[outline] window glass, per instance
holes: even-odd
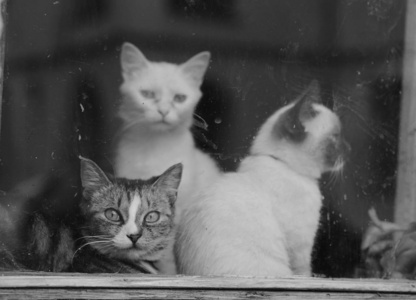
[[[34,1],[8,0],[5,45],[5,57],[1,121],[0,152],[0,188],[3,192],[1,205],[20,210],[30,194],[45,199],[59,199],[58,212],[76,211],[80,184],[80,155],[92,160],[108,174],[114,174],[114,162],[123,125],[118,113],[122,101],[120,86],[124,80],[120,61],[123,42],[128,42],[139,48],[149,61],[161,61],[179,64],[204,51],[210,51],[210,62],[201,84],[202,97],[196,108],[192,132],[198,148],[209,154],[225,172],[233,172],[249,151],[250,146],[260,127],[273,112],[294,100],[315,80],[319,83],[322,102],[339,116],[343,125],[342,134],[352,149],[342,172],[324,174],[319,182],[323,196],[319,227],[312,256],[313,272],[319,275],[337,277],[352,277],[381,276],[375,269],[366,270],[361,246],[370,220],[368,212],[373,206],[379,219],[393,221],[396,189],[406,1],[380,0],[363,1],[349,0],[324,0],[202,1],[180,0],[163,1],[147,0]],[[178,103],[188,100],[172,86],[170,90]],[[157,91],[141,87],[148,98],[157,97]],[[105,211],[113,221],[120,217],[117,212]],[[51,188],[47,179],[51,174],[58,179]],[[8,237],[2,241],[6,248],[16,240]],[[159,218],[157,213],[145,217],[151,223]]]

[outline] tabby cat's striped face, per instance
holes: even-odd
[[[93,178],[105,173],[98,174],[97,170],[85,168],[83,181],[84,191],[84,200],[81,206],[82,211],[85,217],[85,223],[83,227],[84,238],[90,246],[107,256],[131,261],[140,260],[156,260],[160,258],[162,250],[166,247],[173,236],[174,218],[176,193],[180,180],[182,165],[175,165],[159,177],[146,180],[138,180],[116,179],[111,181],[106,178]]]

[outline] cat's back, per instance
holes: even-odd
[[[308,234],[308,228],[313,231],[317,226],[317,220],[319,219],[322,197],[317,180],[300,174],[289,167],[287,163],[281,161],[269,156],[253,156],[246,159],[242,162],[239,168],[239,173],[248,175],[258,186],[267,191],[269,198],[271,211],[273,211],[273,216],[279,223],[282,230],[289,236],[295,230],[299,230],[298,225],[293,226],[294,223],[298,224],[302,224],[304,234]]]
[[[188,163],[190,168],[195,168],[195,174],[196,174],[201,186],[209,185],[213,182],[217,180],[222,174],[222,173],[215,159],[212,158],[211,155],[202,151],[197,148],[194,148],[192,157],[194,159]]]
[[[208,186],[198,194],[186,210],[186,216],[180,226],[191,228],[190,223],[200,221],[200,225],[206,221],[213,231],[217,223],[219,234],[240,228],[239,222],[251,220],[259,226],[265,225],[266,227],[271,228],[280,214],[284,214],[286,204],[296,206],[312,197],[311,203],[319,198],[319,191],[315,182],[304,178],[284,167],[262,158],[248,159],[244,160],[237,172],[226,173],[219,176]],[[223,227],[224,222],[236,226]],[[256,221],[259,215],[263,223]]]
[[[305,176],[295,171],[286,163],[273,157],[266,155],[262,155],[258,156],[251,156],[243,160],[237,171],[241,174],[247,174],[254,182],[275,195],[273,202],[275,203],[286,202],[296,202],[297,199],[300,202],[309,199],[315,200],[320,198],[320,191],[316,179]]]
[[[176,250],[179,272],[191,275],[224,275],[228,274],[249,275],[264,275],[275,270],[282,270],[273,263],[259,267],[262,263],[256,258],[265,257],[275,257],[269,261],[278,261],[282,245],[275,245],[269,242],[271,238],[277,240],[281,239],[283,235],[276,220],[273,216],[271,208],[272,197],[260,187],[254,184],[250,175],[245,173],[228,173],[219,178],[207,189],[200,194],[185,212],[179,223]],[[258,245],[254,249],[251,245]],[[269,245],[264,245],[266,240]],[[241,264],[235,262],[245,262]]]
[[[237,275],[260,276],[283,276],[292,274],[288,266],[289,259],[286,249],[288,241],[287,237],[289,230],[287,224],[304,224],[315,228],[319,208],[320,194],[315,182],[297,174],[288,169],[282,164],[268,157],[249,157],[242,162],[238,172],[225,174],[204,191],[186,211],[179,225],[177,244],[177,255],[180,272],[191,275]]]

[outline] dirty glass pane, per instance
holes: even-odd
[[[121,104],[120,87],[123,81],[120,60],[122,46],[126,41],[138,47],[149,61],[183,63],[200,52],[209,51],[211,56],[201,87],[202,96],[195,112],[192,132],[197,146],[212,157],[225,172],[235,171],[239,163],[248,153],[251,143],[259,128],[272,113],[295,99],[315,80],[319,83],[322,102],[340,117],[343,127],[342,134],[352,149],[341,172],[322,175],[320,186],[323,196],[319,227],[312,256],[313,273],[324,276],[343,277],[366,277],[361,245],[370,220],[367,212],[373,206],[380,220],[393,220],[397,168],[404,34],[406,1],[380,0],[363,1],[353,0],[265,0],[259,1],[123,0],[32,1],[8,0],[4,84],[2,106],[0,148],[0,188],[3,192],[0,204],[5,208],[0,215],[5,220],[16,213],[19,218],[6,222],[9,226],[36,210],[33,205],[55,205],[51,214],[64,215],[74,223],[80,194],[80,155],[92,160],[108,174],[114,174],[114,160],[123,125],[117,113]],[[4,233],[2,243],[5,248],[12,247],[38,270],[56,270],[51,262],[46,269],[32,260],[14,237]],[[59,243],[62,236],[46,230],[38,234],[53,236],[52,243]],[[34,197],[32,210],[22,209]],[[5,249],[3,257],[14,259],[13,254]],[[382,273],[370,273],[376,277]]]

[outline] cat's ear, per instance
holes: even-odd
[[[180,163],[179,163],[172,166],[168,169],[153,183],[153,187],[161,190],[172,196],[171,200],[176,201],[177,194],[182,175],[183,167],[184,166]]]
[[[320,87],[318,81],[313,80],[307,88],[301,95],[296,102],[295,106],[292,109],[293,114],[297,116],[300,121],[302,122],[306,121],[315,117],[317,113],[312,104],[322,104],[320,93]]]
[[[313,118],[317,115],[317,111],[314,109],[313,104],[321,104],[320,90],[319,83],[314,79],[308,87],[299,97],[291,108],[284,113],[278,121],[276,125],[279,134],[293,141],[298,142],[302,141],[306,136],[305,128],[303,123]]]
[[[133,73],[147,68],[149,63],[149,62],[141,51],[131,43],[126,42],[122,45],[120,58],[123,75],[124,77],[129,76]]]
[[[105,186],[111,185],[111,182],[106,175],[97,164],[90,160],[81,156],[80,155],[81,169],[81,181],[83,189],[83,194],[85,198],[89,198],[94,192],[100,189]]]
[[[319,83],[317,80],[313,80],[302,94],[301,99],[302,101],[306,102],[311,105],[311,104],[315,103],[318,104],[322,104],[322,101],[320,87]]]
[[[202,83],[204,75],[208,67],[210,59],[210,52],[205,51],[198,54],[194,56],[184,63],[181,66],[184,73],[199,86]]]

